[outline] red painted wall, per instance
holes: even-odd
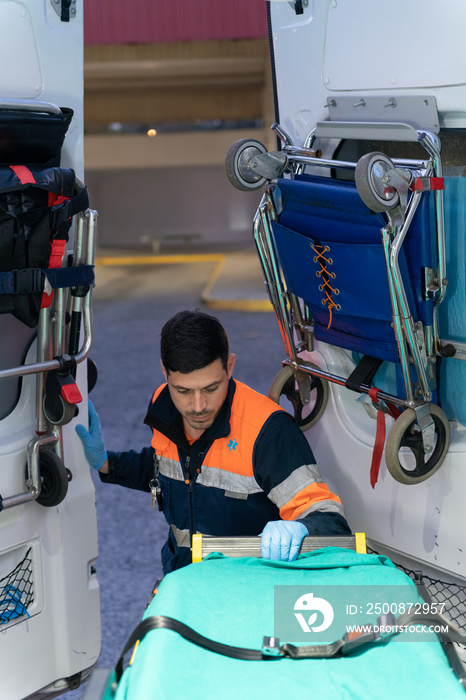
[[[266,36],[267,32],[266,9],[266,0],[84,0],[84,35],[86,44],[124,44],[185,41],[256,38]]]

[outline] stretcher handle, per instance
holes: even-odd
[[[261,541],[259,536],[251,537],[217,537],[199,534],[194,534],[192,538],[192,559],[193,563],[199,562],[210,553],[218,552],[231,557],[261,557]],[[306,536],[302,542],[300,553],[306,553],[329,546],[345,548],[361,553],[367,553],[365,533],[357,533],[349,536]]]

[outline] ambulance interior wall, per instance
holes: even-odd
[[[215,250],[221,248],[242,248],[252,246],[252,221],[261,197],[261,192],[239,192],[228,182],[223,165],[194,166],[152,169],[100,170],[86,172],[86,183],[90,192],[91,206],[99,212],[97,247],[102,248],[132,248],[161,253],[178,248],[193,250]]]

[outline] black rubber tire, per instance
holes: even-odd
[[[291,404],[293,409],[292,414],[301,430],[305,432],[317,422],[325,411],[329,396],[329,391],[328,382],[325,380],[310,374],[307,375],[310,383],[311,391],[311,400],[308,406],[303,405],[297,386],[293,369],[289,366],[285,366],[277,375],[272,383],[268,396],[276,403],[280,405],[280,398],[284,396]],[[317,369],[317,365],[310,365]]]
[[[63,501],[67,494],[70,475],[62,460],[51,450],[44,449],[39,452],[39,469],[41,481],[41,489],[39,495],[36,500],[39,504],[45,507],[54,507]]]
[[[88,357],[87,360],[87,381],[88,395],[93,390],[97,382],[98,378],[98,371],[96,363],[92,359]]]
[[[358,192],[362,200],[371,211],[378,212],[389,211],[399,206],[400,199],[397,191],[393,190],[392,196],[388,199],[384,198],[381,193],[376,192],[375,181],[372,173],[374,166],[378,163],[382,165],[382,169],[389,169],[394,168],[393,162],[384,154],[380,152],[373,152],[364,155],[359,160],[356,166],[355,173],[355,181]]]
[[[448,451],[450,440],[450,428],[447,416],[440,407],[430,403],[429,407],[435,426],[435,431],[437,439],[433,452],[429,455],[424,452],[422,441],[422,435],[420,429],[415,433],[416,419],[416,412],[410,408],[406,409],[396,420],[387,437],[385,448],[385,458],[388,470],[395,480],[403,484],[412,485],[424,481],[434,474],[442,464]],[[400,464],[399,451],[403,446],[409,448],[413,454],[416,462],[414,469],[407,469]]]
[[[266,178],[260,176],[256,174],[248,168],[248,163],[254,156],[266,153],[267,149],[262,143],[254,139],[240,139],[232,144],[227,153],[225,161],[225,168],[227,176],[231,184],[237,189],[243,191],[252,191],[260,189],[266,183]]]
[[[60,426],[65,425],[71,421],[76,415],[76,404],[70,404],[63,400],[62,396],[54,396],[53,398],[44,396],[43,408],[45,417],[50,424]]]

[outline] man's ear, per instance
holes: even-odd
[[[232,375],[235,363],[236,357],[234,353],[230,353],[227,363],[227,369],[228,379],[230,379]]]
[[[161,359],[160,362],[162,370],[164,376],[166,381],[167,381],[167,372]]]

